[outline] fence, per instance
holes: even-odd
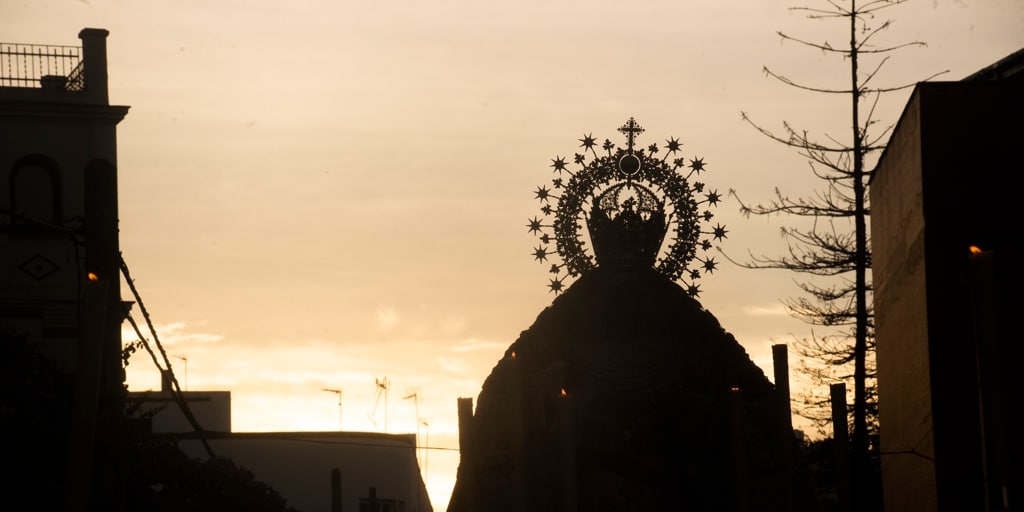
[[[39,88],[52,88],[79,91],[84,89],[82,48],[78,46],[63,46],[8,43],[0,43],[0,87]]]

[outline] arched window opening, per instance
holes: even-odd
[[[10,195],[9,202],[13,215],[12,223],[27,226],[42,224],[59,224],[62,219],[61,179],[56,164],[46,157],[32,155],[21,160],[13,167],[10,177]]]

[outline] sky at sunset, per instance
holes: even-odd
[[[768,200],[776,186],[796,197],[817,187],[804,158],[770,141],[741,121],[741,110],[777,132],[783,121],[846,140],[849,97],[806,94],[764,76],[763,65],[802,82],[830,88],[848,85],[848,68],[842,59],[781,41],[775,31],[840,46],[849,39],[842,21],[809,21],[786,1],[524,1],[174,0],[0,0],[0,42],[77,45],[84,26],[108,29],[110,103],[132,107],[118,127],[121,250],[187,390],[231,390],[235,431],[330,430],[339,428],[338,398],[323,388],[343,389],[342,427],[347,430],[384,431],[383,398],[373,419],[377,378],[389,377],[388,432],[416,432],[416,408],[430,428],[420,427],[421,444],[457,449],[456,398],[474,396],[502,353],[555,297],[547,288],[547,266],[534,262],[527,220],[540,212],[532,190],[551,181],[551,159],[576,153],[583,134],[624,144],[617,128],[632,115],[646,130],[637,141],[645,145],[679,137],[685,158],[704,157],[707,187],[724,192],[734,188],[747,203]],[[895,20],[877,43],[928,42],[893,54],[874,85],[903,85],[948,69],[939,79],[958,80],[1024,46],[1024,3],[1020,0],[916,0],[881,12],[877,21]],[[770,345],[809,335],[810,327],[786,316],[779,300],[798,293],[792,274],[742,269],[727,263],[701,282],[701,300],[772,379]],[[777,254],[786,247],[779,234],[787,219],[743,218],[730,197],[714,211],[729,232],[720,249],[738,259],[752,253]],[[424,474],[436,511],[446,508],[459,455],[453,450],[430,450]],[[159,387],[159,378],[143,354],[132,358],[127,377],[133,391]],[[882,127],[895,122],[910,92],[906,89],[880,101],[876,114]]]

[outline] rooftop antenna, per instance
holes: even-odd
[[[342,408],[342,390],[340,389],[322,388],[323,391],[337,394],[338,398],[339,424],[339,431],[343,430],[343,426],[342,419],[343,421]]]
[[[428,460],[430,447],[429,446],[429,432],[430,428],[429,421],[425,418],[418,418],[418,422],[425,427],[425,439],[423,448],[424,456],[424,482],[428,479],[429,472],[428,467]]]
[[[407,391],[408,395],[403,397],[403,400],[407,400],[412,399],[414,403],[416,423],[417,444],[419,442],[420,426],[426,427],[426,433],[424,443],[421,447],[423,451],[424,471],[424,478],[426,481],[427,475],[427,468],[429,449],[429,422],[424,418],[420,417],[418,410],[419,392],[418,388],[414,388]]]
[[[419,390],[416,388],[412,388],[407,391],[408,395],[403,397],[403,400],[413,400],[414,404],[415,412],[415,416],[417,423],[417,432],[418,430],[418,424],[420,418],[418,410],[418,400]]]
[[[375,379],[375,382],[378,389],[373,411],[370,416],[371,421],[376,425],[375,417],[377,408],[379,404],[382,393],[384,398],[384,433],[387,433],[388,429],[387,425],[388,407],[388,391],[390,388],[390,380],[386,376],[381,379]]]
[[[172,355],[172,357],[176,358],[183,361],[184,365],[184,389],[187,390],[188,388],[187,381],[188,383],[188,356],[181,354],[183,355]]]

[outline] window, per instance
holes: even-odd
[[[10,174],[9,204],[13,215],[12,224],[31,225],[36,223],[51,224],[61,223],[62,218],[62,196],[60,175],[56,163],[52,160],[41,155],[33,155],[20,159],[13,167]]]

